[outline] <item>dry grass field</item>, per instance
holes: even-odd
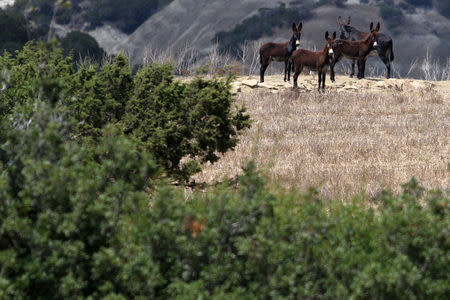
[[[341,199],[347,199],[353,195],[363,192],[369,197],[386,188],[396,191],[414,175],[425,188],[441,188],[449,192],[450,184],[450,173],[447,169],[450,161],[450,81],[433,82],[405,79],[389,79],[373,78],[358,80],[338,75],[336,83],[331,83],[327,75],[327,87],[324,93],[317,93],[316,75],[303,75],[299,77],[299,90],[293,90],[290,83],[284,83],[280,75],[267,77],[265,84],[257,84],[257,77],[240,77],[233,83],[237,104],[245,104],[253,121],[252,127],[243,135],[234,151],[229,151],[215,164],[205,166],[203,171],[194,178],[198,182],[211,184],[239,174],[243,165],[253,159],[263,171],[271,184],[304,189],[315,185],[323,196]]]

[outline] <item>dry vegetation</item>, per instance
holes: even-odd
[[[297,187],[303,189],[316,185],[324,196],[343,199],[362,191],[371,197],[385,187],[396,191],[414,175],[426,188],[442,188],[448,191],[450,184],[450,173],[447,166],[450,161],[450,82],[430,82],[414,80],[351,79],[339,75],[335,84],[329,82],[325,93],[316,92],[316,76],[304,75],[299,77],[300,90],[294,91],[282,82],[280,75],[268,77],[266,86],[252,89],[239,82],[255,81],[256,77],[239,78],[235,88],[238,92],[236,98],[237,102],[245,104],[254,122],[234,151],[227,152],[216,164],[207,166],[194,179],[198,182],[214,183],[226,178],[236,176],[245,162],[252,159],[264,170],[270,183],[287,187]]]

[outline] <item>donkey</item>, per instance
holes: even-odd
[[[390,79],[391,75],[391,63],[394,59],[393,44],[392,38],[388,35],[383,33],[379,33],[376,40],[378,45],[377,49],[370,54],[370,56],[374,56],[378,55],[387,68],[386,78]],[[350,26],[351,19],[349,16],[347,23],[343,22],[341,17],[339,15],[338,19],[339,29],[339,38],[342,39],[354,41],[365,39],[369,34],[358,30],[354,27]],[[349,77],[353,77],[355,70],[355,59],[352,62],[352,71]]]
[[[297,80],[299,75],[305,66],[312,71],[318,71],[318,91],[320,91],[320,88],[325,89],[325,76],[329,66],[334,57],[334,52],[332,48],[332,44],[336,36],[336,32],[333,33],[333,37],[329,35],[328,30],[325,34],[326,43],[322,51],[316,52],[308,51],[310,50],[300,49],[294,51],[290,59],[294,66],[294,76],[293,74],[294,88],[298,87],[297,86]]]
[[[294,22],[292,27],[293,33],[292,37],[288,42],[282,43],[274,43],[270,42],[262,45],[259,52],[260,54],[260,82],[264,82],[264,74],[271,61],[284,61],[285,65],[284,74],[284,81],[286,81],[286,76],[288,68],[288,62],[290,57],[300,43],[302,25],[301,21],[297,27]],[[290,76],[288,76],[287,80],[290,81]]]
[[[334,57],[330,64],[330,78],[333,83],[335,80],[334,65],[338,62],[344,57],[354,60],[358,60],[358,79],[364,78],[364,73],[366,60],[370,53],[376,49],[377,47],[376,37],[380,27],[379,22],[374,30],[372,22],[370,26],[371,33],[363,40],[357,41],[351,41],[340,39],[334,40],[332,45],[334,52]]]

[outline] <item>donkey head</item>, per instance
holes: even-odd
[[[375,28],[373,28],[373,22],[371,22],[370,25],[370,35],[368,37],[369,41],[372,45],[373,42],[373,47],[376,48],[378,46],[377,41],[378,36],[378,32],[380,28],[380,24],[379,22]]]
[[[339,38],[342,39],[349,39],[351,31],[350,33],[351,25],[350,27],[351,18],[349,15],[348,20],[346,24],[342,19],[340,15],[338,18],[339,32]]]
[[[293,33],[291,40],[291,44],[292,43],[294,47],[295,45],[294,49],[298,46],[300,45],[301,33],[302,27],[302,23],[301,21],[297,27],[295,23],[294,22],[292,27]]]
[[[336,38],[336,33],[335,31],[331,37],[329,34],[327,30],[325,33],[325,41],[326,39],[325,49],[324,49],[327,55],[330,60],[333,60],[334,56],[334,52],[332,46],[333,42]]]

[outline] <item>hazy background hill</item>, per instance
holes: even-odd
[[[194,48],[204,54],[208,53],[216,39],[222,36],[231,52],[253,37],[260,44],[269,41],[286,41],[290,36],[290,30],[292,22],[304,21],[301,47],[309,49],[322,48],[324,32],[338,30],[337,19],[339,15],[346,17],[351,16],[353,25],[362,30],[368,30],[370,21],[381,23],[381,30],[393,36],[397,71],[401,74],[408,72],[410,65],[415,59],[424,57],[428,50],[434,59],[440,59],[442,63],[450,54],[450,20],[438,11],[436,7],[425,5],[413,5],[405,1],[397,1],[391,6],[381,1],[370,1],[363,3],[356,1],[338,2],[340,1],[279,1],[210,1],[176,0],[152,16],[124,41],[111,49],[114,53],[120,50],[129,51],[135,63],[140,63],[148,49],[179,49],[187,47]],[[272,11],[275,15],[281,2],[285,4],[285,10],[298,11],[300,19],[279,19],[280,23],[258,32],[264,22],[268,20]],[[382,69],[378,59],[371,59],[371,64],[377,64]],[[237,38],[230,43],[234,34]],[[265,11],[260,8],[270,8]],[[320,6],[320,2],[326,3]],[[218,39],[220,45],[222,39]]]
[[[285,41],[289,38],[292,22],[304,22],[301,48],[312,49],[322,48],[324,31],[337,31],[337,16],[352,17],[352,25],[362,30],[368,30],[370,22],[381,22],[381,31],[393,36],[395,57],[394,76],[419,76],[421,65],[427,52],[437,66],[446,67],[450,53],[450,0],[307,0],[301,1],[241,0],[132,0],[126,1],[112,0],[90,1],[73,0],[63,2],[71,4],[55,10],[55,1],[45,0],[17,0],[11,10],[26,17],[33,30],[31,36],[45,36],[51,27],[57,37],[64,38],[69,31],[78,30],[94,37],[100,46],[110,55],[125,51],[136,66],[153,59],[156,53],[166,53],[166,57],[179,55],[179,60],[185,60],[186,53],[189,53],[191,62],[200,64],[214,52],[230,54],[236,59],[242,58],[242,50],[255,53],[260,45],[267,41]],[[384,71],[383,66],[378,58],[371,58],[368,66],[380,74]],[[12,0],[1,0],[0,5],[4,5]],[[243,45],[253,45],[243,50]]]

